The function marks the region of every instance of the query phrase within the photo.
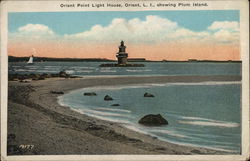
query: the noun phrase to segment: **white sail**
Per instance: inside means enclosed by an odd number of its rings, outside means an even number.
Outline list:
[[[29,59],[30,60],[26,63],[30,64],[33,64],[33,54]]]

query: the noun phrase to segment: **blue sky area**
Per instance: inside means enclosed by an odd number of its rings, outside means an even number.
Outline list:
[[[203,10],[201,11],[134,11],[130,12],[126,11],[99,11],[77,12],[27,12],[9,13],[8,18],[8,24],[9,32],[15,32],[18,28],[27,24],[42,24],[47,26],[51,29],[56,33],[61,35],[66,34],[70,34],[82,32],[90,29],[94,25],[98,24],[103,26],[107,26],[115,18],[122,18],[129,19],[138,18],[144,20],[147,15],[156,15],[170,20],[178,23],[178,25],[194,31],[200,31],[204,30],[215,21],[239,21],[239,10]]]

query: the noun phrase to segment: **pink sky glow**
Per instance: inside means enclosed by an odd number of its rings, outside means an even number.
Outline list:
[[[129,55],[129,58],[145,58],[148,60],[186,60],[190,59],[207,60],[240,60],[240,54],[239,45],[225,44],[221,44],[197,43],[172,43],[170,42],[158,44],[130,44],[125,42],[127,47],[127,51]],[[34,55],[34,56],[38,57],[75,58],[101,58],[116,59],[115,55],[118,51],[118,46],[120,42],[116,44],[98,44],[76,43],[62,42],[64,43],[56,42],[45,42],[41,43],[23,42],[15,42],[13,43],[9,43],[8,47],[8,51],[9,55],[18,57]]]

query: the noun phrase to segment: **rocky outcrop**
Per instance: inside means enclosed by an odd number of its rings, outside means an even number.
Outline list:
[[[69,78],[71,76],[68,74],[64,71],[60,71],[59,73],[59,77]]]
[[[86,96],[94,96],[98,95],[94,92],[87,92],[82,95]]]
[[[149,126],[154,126],[167,125],[168,123],[168,121],[159,114],[150,114],[148,115],[147,115],[141,118],[138,122],[138,123]]]
[[[110,106],[120,106],[120,104],[113,104]]]
[[[146,92],[144,95],[144,97],[154,97],[154,95]]]
[[[18,73],[12,74],[8,74],[8,80],[11,81],[20,81],[29,79],[37,81],[38,80],[43,80],[47,78],[57,77],[72,78],[81,78],[77,76],[72,76],[68,74],[64,71],[60,71],[62,72],[51,74],[44,73],[42,74],[36,74],[32,73],[28,74],[16,74]]]
[[[143,67],[146,65],[142,64],[101,64],[100,67]]]
[[[101,125],[96,125],[92,124],[88,126],[85,130],[103,130],[103,127],[99,126]]]
[[[104,97],[105,102],[106,101],[112,101],[113,99],[111,96],[107,95]]]
[[[64,94],[64,92],[60,91],[50,91],[50,93],[55,94]]]

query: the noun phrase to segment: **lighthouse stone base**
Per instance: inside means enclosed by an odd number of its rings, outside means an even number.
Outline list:
[[[100,67],[143,67],[146,65],[142,64],[101,64]]]

